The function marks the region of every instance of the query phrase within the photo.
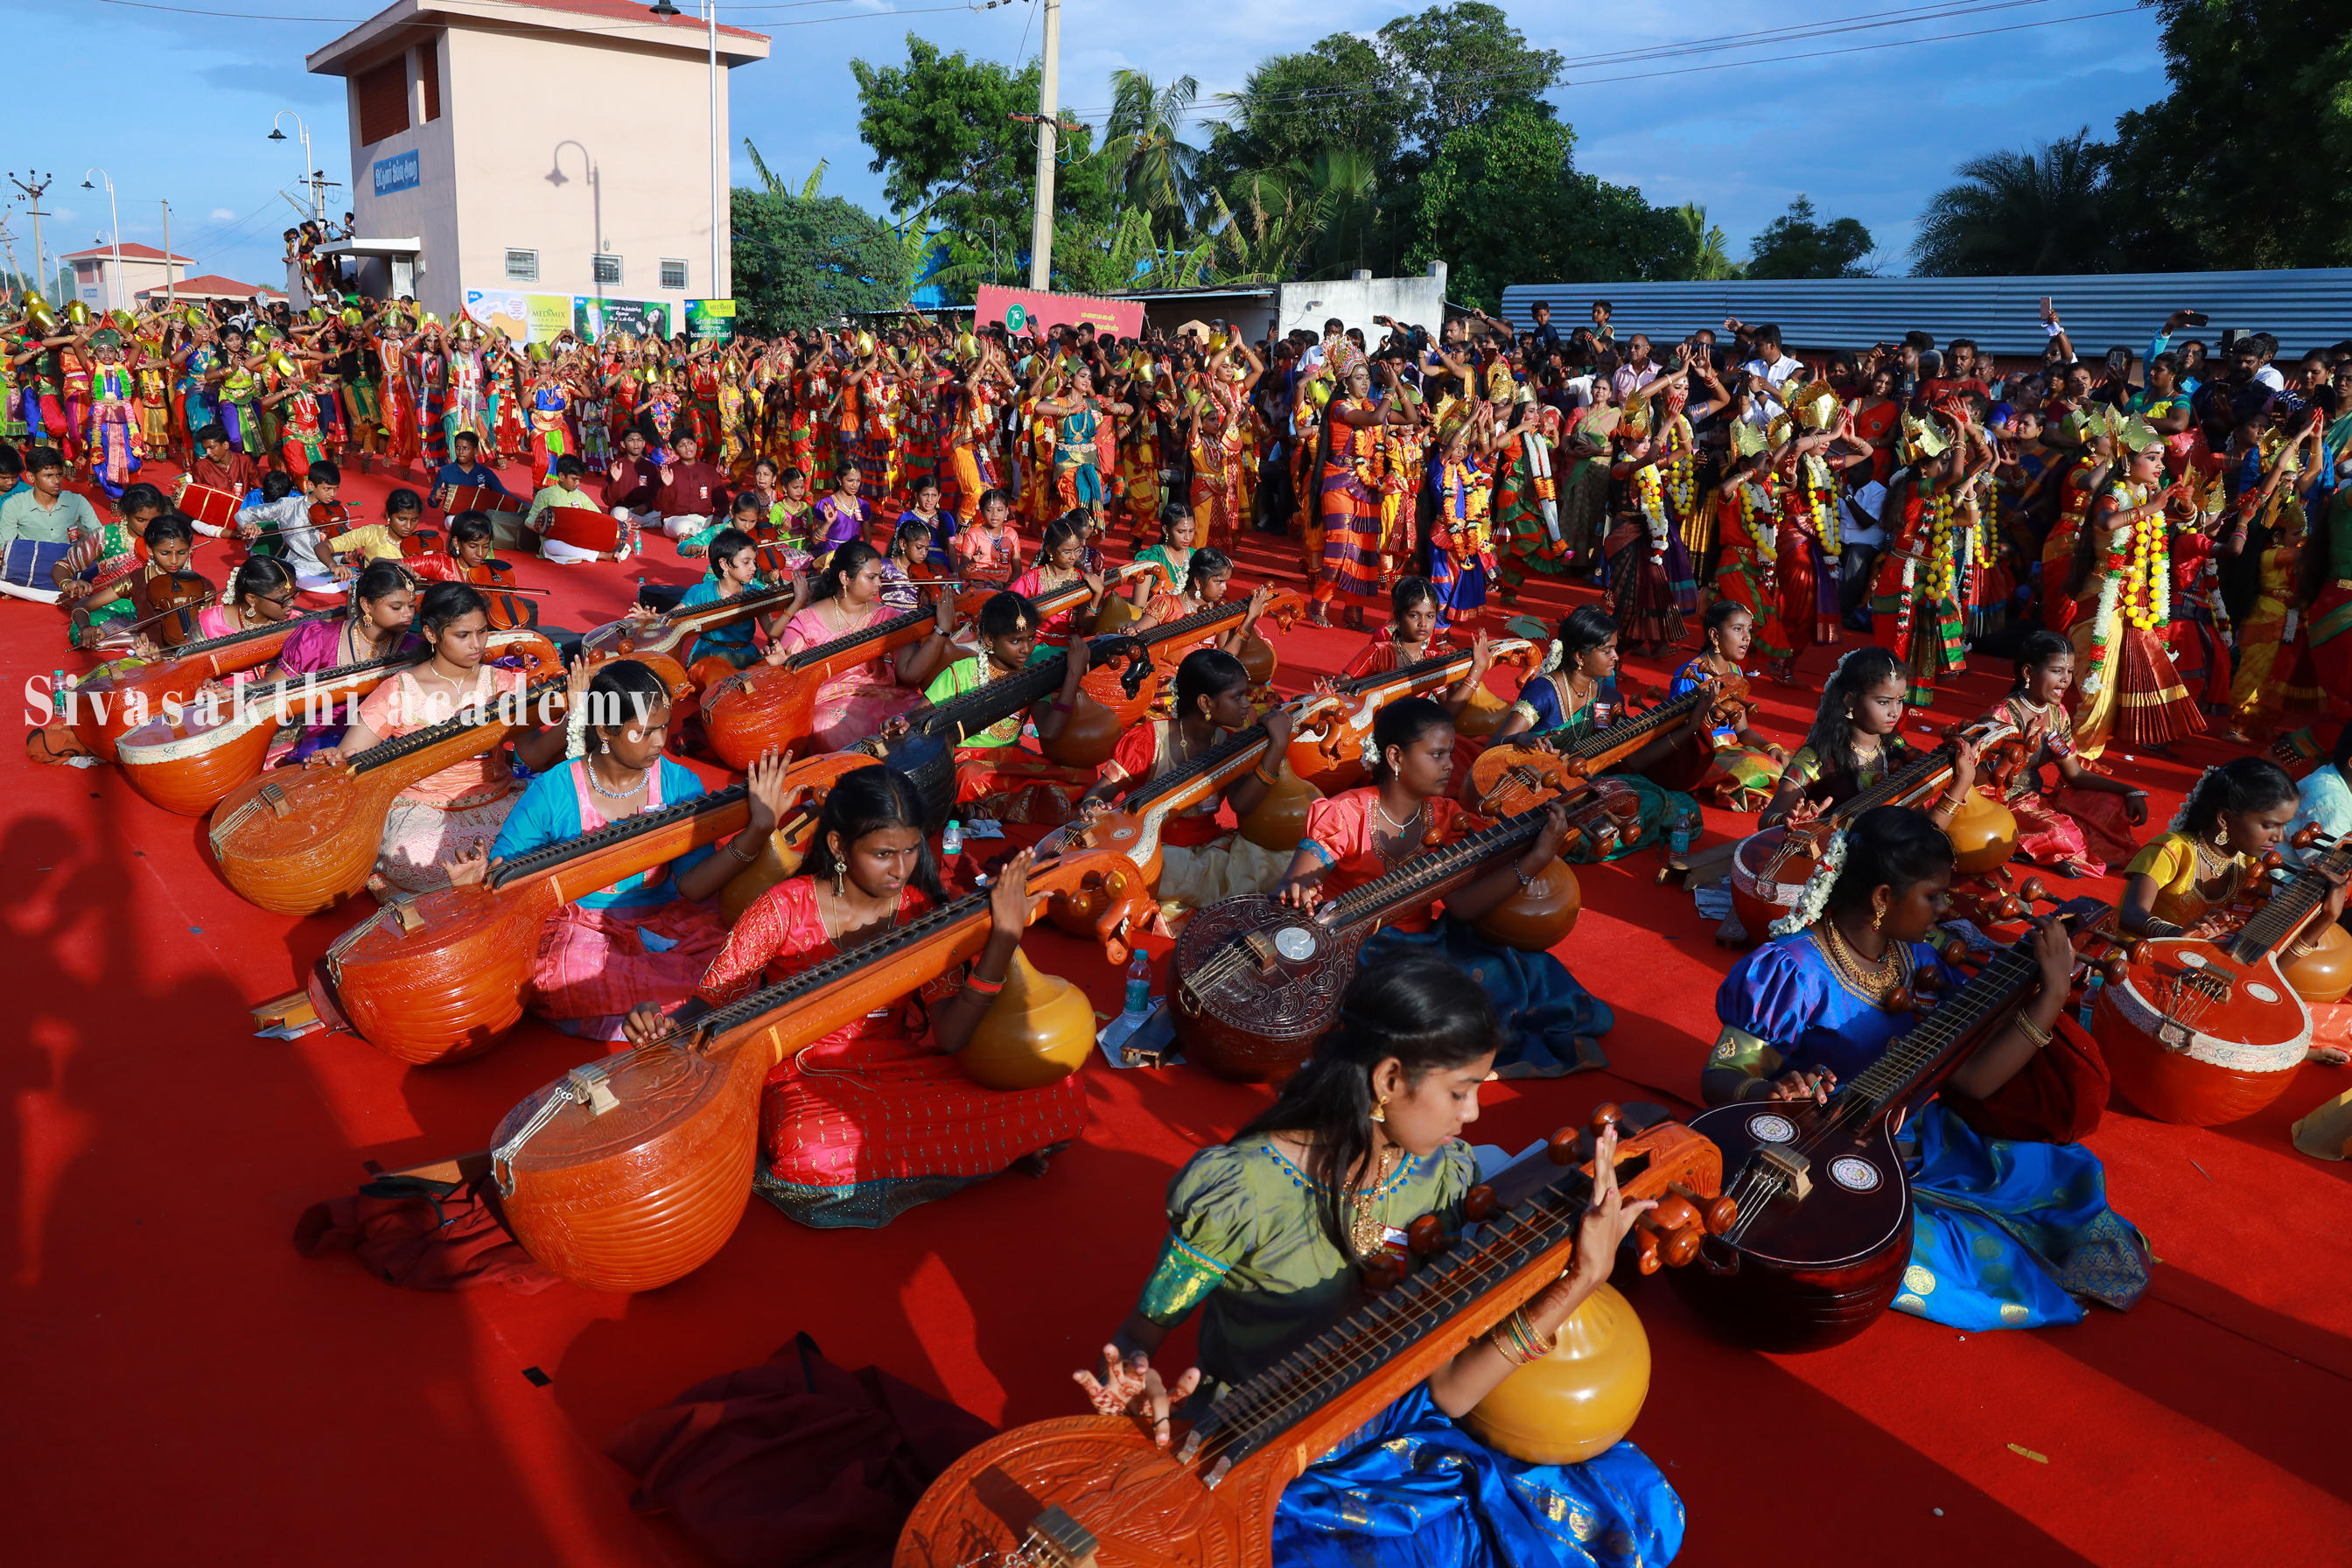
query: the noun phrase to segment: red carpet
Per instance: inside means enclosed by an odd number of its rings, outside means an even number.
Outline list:
[[[12,1023],[0,1058],[9,1104],[6,1375],[14,1415],[4,1440],[19,1561],[499,1564],[696,1563],[667,1524],[628,1515],[625,1479],[597,1450],[615,1426],[710,1374],[757,1363],[803,1328],[843,1367],[874,1363],[998,1421],[1074,1412],[1069,1381],[1128,1310],[1159,1245],[1161,1189],[1188,1152],[1234,1129],[1265,1096],[1185,1070],[1088,1073],[1090,1131],[1041,1182],[1008,1176],[870,1232],[807,1232],[755,1203],[722,1255],[693,1278],[648,1297],[402,1293],[342,1258],[301,1259],[288,1240],[301,1208],[361,1181],[363,1158],[394,1164],[478,1146],[506,1108],[593,1049],[530,1025],[483,1060],[435,1072],[407,1069],[349,1037],[255,1040],[245,1007],[283,991],[354,914],[285,922],[228,894],[201,858],[201,825],[152,809],[110,773],[16,763],[0,860]],[[1856,1342],[1811,1357],[1764,1359],[1704,1338],[1662,1284],[1633,1287],[1656,1356],[1653,1392],[1634,1436],[1683,1494],[1691,1518],[1683,1563],[1738,1568],[1819,1563],[2324,1565],[2352,1562],[2352,1474],[2342,1463],[2352,1394],[2352,1169],[2296,1155],[2284,1130],[2352,1076],[2309,1067],[2268,1114],[2213,1131],[2158,1125],[2118,1108],[2095,1137],[2118,1210],[2145,1229],[2164,1266],[2138,1308],[2059,1331],[1967,1335],[1891,1314]],[[1473,1137],[1516,1148],[1612,1097],[1689,1100],[1728,952],[1641,857],[1582,872],[1586,911],[1560,954],[1618,1012],[1610,1074],[1496,1089]],[[636,574],[681,583],[698,574],[659,542],[629,568],[522,566],[524,581],[558,586],[551,622],[579,627],[619,610]],[[0,646],[11,684],[70,664],[54,611],[0,603]],[[1344,662],[1358,637],[1303,628],[1280,640],[1286,687]],[[2156,793],[2158,824],[2215,747],[2197,743],[2178,762],[2121,765]],[[1115,1007],[1115,977],[1049,931],[1030,950]],[[1811,693],[1763,687],[1765,728],[1790,739],[1810,716]],[[2007,678],[1979,672],[1936,722],[1973,715]],[[385,482],[360,479],[346,490],[372,518]],[[1291,558],[1252,546],[1247,564],[1277,570]],[[1816,690],[1830,659],[1816,652],[1803,668]]]

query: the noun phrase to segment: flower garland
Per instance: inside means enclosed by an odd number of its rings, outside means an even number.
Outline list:
[[[1668,427],[1665,441],[1667,454],[1660,462],[1674,518],[1690,518],[1696,496],[1696,469],[1692,437],[1688,422],[1683,416],[1676,415]]]
[[[1956,567],[1953,534],[1957,510],[1948,492],[1939,492],[1923,498],[1928,533],[1926,593],[1931,603],[1955,599]]]
[[[1835,500],[1836,484],[1826,462],[1817,452],[1805,455],[1803,479],[1806,500],[1816,532],[1822,542],[1826,560],[1834,566],[1842,553],[1842,536]]]
[[[1831,892],[1846,863],[1849,834],[1842,829],[1832,839],[1818,867],[1805,885],[1790,912],[1771,923],[1769,932],[1775,937],[1796,934],[1818,921],[1824,913]]]
[[[2133,523],[2127,548],[2129,557],[2122,589],[2124,613],[2130,625],[2143,630],[2153,630],[2169,620],[2170,575],[2165,519],[2159,508]],[[2119,481],[2114,491],[2126,510],[2147,506],[2148,490],[2129,481]],[[2126,551],[2109,547],[2110,565],[2124,559]]]
[[[1743,483],[1738,488],[1737,500],[1740,519],[1759,560],[1769,565],[1777,564],[1778,553],[1777,540],[1771,528],[1759,529],[1757,525],[1759,516],[1767,516],[1776,510],[1767,488],[1751,481]]]
[[[1662,563],[1665,560],[1670,526],[1664,506],[1664,485],[1655,462],[1643,466],[1634,476],[1637,506],[1647,523],[1651,538],[1651,560]]]

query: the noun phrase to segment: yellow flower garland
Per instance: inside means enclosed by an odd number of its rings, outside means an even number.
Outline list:
[[[2167,624],[2169,618],[2169,562],[2165,517],[2159,510],[2135,521],[2126,548],[2122,595],[2123,612],[2127,624],[2143,630],[2153,630]],[[2116,483],[2114,493],[2125,510],[2147,506],[2149,489],[2126,480]]]

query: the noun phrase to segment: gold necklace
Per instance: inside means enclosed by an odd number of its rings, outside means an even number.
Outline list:
[[[1906,944],[1890,941],[1886,954],[1875,962],[1863,958],[1845,940],[1832,921],[1824,918],[1818,927],[1823,952],[1842,983],[1882,1007],[1896,991],[1909,987],[1913,963]]]
[[[1378,1200],[1390,1173],[1394,1155],[1393,1146],[1384,1146],[1378,1157],[1370,1182],[1351,1194],[1353,1213],[1349,1228],[1349,1239],[1359,1258],[1369,1258],[1381,1249],[1385,1240],[1387,1227],[1375,1212]]]

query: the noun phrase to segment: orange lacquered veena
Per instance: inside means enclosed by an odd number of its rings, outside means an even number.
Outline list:
[[[741,784],[631,817],[500,864],[478,885],[438,889],[384,907],[355,926],[329,949],[310,975],[309,990],[320,1016],[345,1026],[388,1055],[419,1066],[459,1061],[483,1053],[522,1017],[543,927],[558,907],[738,833],[749,820],[749,790]],[[829,787],[844,773],[874,764],[863,754],[838,752],[793,763],[784,781],[797,798],[775,832],[794,853],[805,847]]]
[[[1436,654],[1401,668],[1342,681],[1335,688],[1342,705],[1302,716],[1300,727],[1291,739],[1287,754],[1290,769],[1297,777],[1327,795],[1360,784],[1367,775],[1362,755],[1380,710],[1395,700],[1446,688],[1465,678],[1474,657],[1466,647]],[[1490,642],[1490,657],[1494,666],[1531,669],[1538,658],[1534,643],[1512,637]]]
[[[79,682],[70,700],[68,718],[81,743],[105,762],[116,762],[116,742],[122,733],[161,712],[166,699],[185,701],[206,682],[274,660],[293,633],[310,622],[341,620],[347,613],[338,608],[179,646],[171,656]]]
[[[723,1246],[740,1221],[751,1194],[761,1089],[770,1070],[799,1048],[898,1000],[980,952],[991,932],[990,893],[986,889],[906,921],[890,934],[702,1016],[685,1037],[625,1051],[578,1068],[521,1101],[499,1122],[490,1157],[509,1228],[532,1257],[560,1277],[588,1289],[625,1292],[658,1289],[698,1268]],[[1032,894],[1046,894],[1124,868],[1121,857],[1096,851],[1037,863],[1028,874]],[[1150,913],[1146,903],[1113,910],[1101,922],[1104,949],[1113,963],[1125,962],[1127,931]]]

